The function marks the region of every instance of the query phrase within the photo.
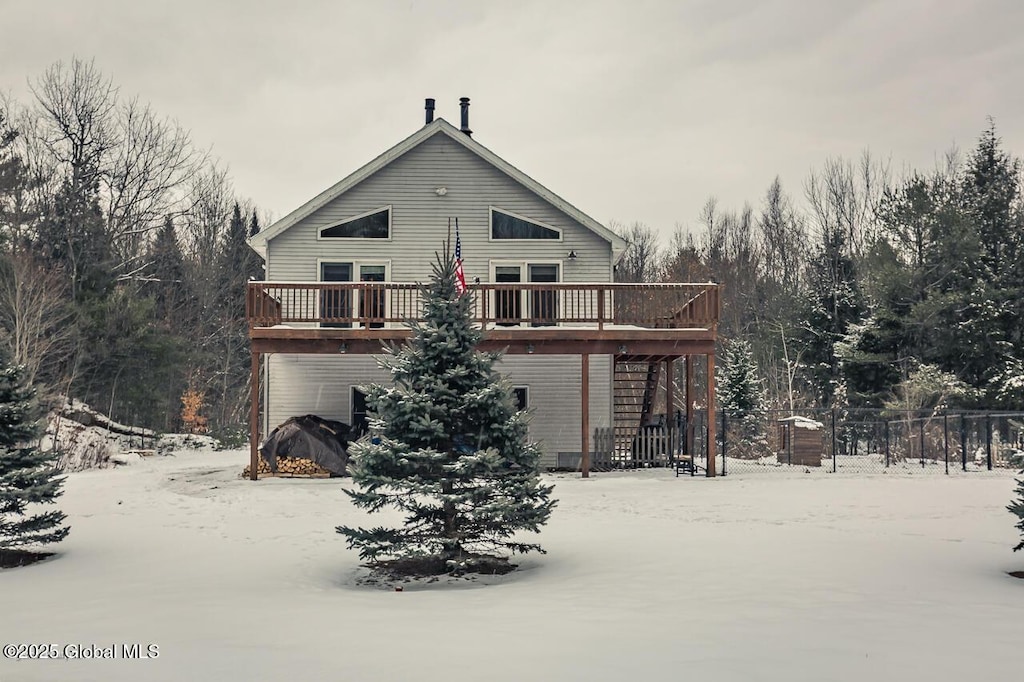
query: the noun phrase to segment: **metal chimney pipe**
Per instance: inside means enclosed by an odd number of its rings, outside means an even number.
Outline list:
[[[431,98],[426,98],[425,103],[425,123],[428,124],[432,123],[434,119],[435,99]]]
[[[460,97],[461,119],[460,131],[470,136],[472,135],[472,131],[469,127],[469,111],[468,111],[470,100],[468,97]]]

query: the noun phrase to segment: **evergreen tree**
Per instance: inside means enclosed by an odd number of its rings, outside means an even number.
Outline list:
[[[10,238],[19,221],[16,197],[25,185],[26,181],[23,161],[14,152],[12,147],[17,137],[17,132],[9,127],[3,111],[0,111],[0,247]]]
[[[897,342],[903,330],[901,320],[890,315],[888,310],[883,309],[871,315],[861,323],[851,324],[843,338],[835,344],[835,351],[840,361],[843,382],[846,388],[846,398],[850,407],[881,408],[893,385],[900,380],[900,359],[897,353],[901,347]]]
[[[181,373],[182,355],[189,347],[190,341],[178,335],[169,333],[156,319],[154,298],[141,295],[139,283],[125,282],[117,286],[106,298],[81,306],[81,344],[78,360],[82,367],[71,386],[72,394],[103,411],[116,421],[165,429],[176,412],[180,395],[168,395],[168,386],[175,385]]]
[[[204,349],[206,357],[206,392],[217,406],[212,415],[215,430],[233,427],[244,422],[248,409],[248,390],[250,354],[248,328],[245,312],[246,289],[248,281],[262,278],[262,260],[246,243],[250,230],[259,228],[254,211],[249,222],[236,201],[224,233],[219,241],[215,277],[218,295],[214,302],[209,320],[214,325],[207,336],[208,342]]]
[[[843,230],[835,229],[824,233],[822,242],[810,263],[808,295],[800,338],[803,348],[803,358],[809,369],[809,379],[817,391],[818,402],[823,406],[837,406],[840,401],[836,389],[843,383],[837,345],[848,334],[850,325],[862,319],[864,305],[855,267]]]
[[[179,315],[188,298],[185,261],[177,236],[176,228],[172,219],[168,215],[163,225],[156,233],[147,258],[150,263],[149,276],[152,281],[150,289],[155,301],[155,314],[158,322],[164,322],[169,328],[173,328],[175,324],[183,322]]]
[[[239,204],[234,203],[233,212],[226,231],[219,246],[219,252],[216,264],[222,292],[242,290],[243,300],[245,284],[251,279],[258,279],[262,272],[261,258],[248,246],[247,239],[252,228],[258,229],[258,223],[254,212],[248,226]]]
[[[249,227],[249,233],[248,235],[250,238],[255,236],[261,229],[261,228],[255,209],[254,209],[251,215]]]
[[[964,183],[965,214],[976,231],[979,250],[977,261],[974,265],[974,281],[968,301],[972,315],[977,321],[964,331],[981,353],[972,353],[965,358],[968,372],[963,378],[977,388],[988,382],[991,394],[998,392],[1001,386],[992,384],[992,379],[1014,360],[1024,359],[1024,262],[1024,202],[1021,191],[1021,160],[1013,158],[1002,149],[994,125],[990,121],[969,161]]]
[[[77,302],[101,299],[108,295],[115,282],[113,256],[102,213],[96,184],[75,183],[69,179],[62,184],[46,214],[40,222],[36,234],[36,248],[41,257],[54,268],[62,271],[68,277],[72,298]]]
[[[767,454],[767,442],[762,422],[764,418],[764,391],[750,344],[743,339],[734,339],[726,345],[723,355],[724,370],[718,388],[718,395],[720,406],[732,428],[731,433],[727,435],[732,451],[742,457],[751,457]]]
[[[476,351],[483,332],[471,324],[472,294],[457,295],[454,262],[446,250],[444,257],[438,256],[430,283],[424,287],[424,321],[409,323],[414,336],[406,345],[386,348],[379,364],[391,373],[393,384],[367,386],[367,403],[373,412],[372,439],[365,437],[350,448],[349,468],[357,489],[347,492],[356,506],[374,512],[390,505],[405,513],[405,527],[368,529],[340,526],[336,529],[348,539],[348,547],[359,549],[360,557],[383,565],[385,558],[414,559],[422,573],[489,571],[505,561],[492,554],[503,549],[512,552],[543,551],[539,545],[514,540],[517,531],[539,532],[556,503],[549,498],[553,487],[541,484],[538,472],[540,450],[527,440],[527,415],[516,411],[509,386],[493,369],[500,354]]]
[[[1006,509],[1019,518],[1015,526],[1021,533],[1022,539],[1024,536],[1024,479],[1017,479],[1017,485],[1016,492],[1018,496]],[[1014,551],[1018,551],[1024,549],[1024,539],[1014,547]]]
[[[67,535],[70,529],[62,525],[65,515],[57,509],[36,514],[27,513],[29,504],[53,504],[61,494],[62,479],[53,467],[53,454],[40,451],[32,442],[39,434],[39,424],[33,390],[22,381],[22,369],[4,362],[0,367],[0,550],[29,545],[37,545],[58,542]]]
[[[738,413],[758,412],[763,410],[763,388],[757,374],[757,369],[749,342],[741,339],[734,339],[725,346],[723,357],[724,371],[719,383],[718,394],[721,409],[731,413]]]

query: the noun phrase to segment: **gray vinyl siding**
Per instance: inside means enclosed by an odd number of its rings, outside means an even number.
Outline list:
[[[389,379],[371,356],[277,355],[268,356],[269,387],[267,409],[267,424],[270,430],[292,416],[311,414],[351,423],[351,386]],[[581,452],[581,429],[580,356],[509,356],[502,360],[498,370],[507,375],[513,386],[527,386],[531,413],[530,439],[539,443],[543,452],[542,467],[555,467],[558,452]],[[611,425],[610,376],[610,357],[592,355],[590,365],[590,429]]]
[[[561,280],[568,282],[602,282],[611,281],[611,244],[442,133],[438,133],[268,242],[268,281],[308,281],[318,279],[317,259],[331,261],[390,261],[390,280],[400,282],[425,281],[430,275],[434,252],[441,250],[449,218],[459,218],[466,278],[489,281],[489,260],[562,261]],[[504,209],[562,230],[562,241],[489,241],[489,206]],[[317,239],[321,229],[348,218],[388,205],[392,207],[391,240]],[[575,262],[565,260],[570,249],[578,253]],[[439,186],[448,188],[445,197],[434,193]]]
[[[379,369],[373,356],[359,356],[341,357],[330,355],[273,354],[268,356],[267,425],[270,431],[290,417],[309,414],[350,423],[351,415],[351,386],[387,380],[387,375]]]
[[[459,218],[466,278],[489,281],[492,261],[559,262],[562,282],[607,282],[612,280],[611,244],[444,134],[439,132],[268,242],[267,280],[272,281],[317,281],[320,262],[388,263],[391,282],[415,282],[429,279],[434,254],[448,235],[448,218]],[[270,430],[290,417],[310,413],[347,422],[351,420],[351,386],[389,379],[370,356],[272,355],[268,357],[265,429]],[[554,466],[559,452],[580,452],[580,356],[509,356],[501,366],[515,386],[528,386],[532,419],[529,434],[544,450],[544,466]],[[385,206],[391,206],[391,234],[388,240],[317,239],[322,228]],[[562,230],[562,240],[490,241],[490,212],[492,206]],[[594,356],[591,360],[590,427],[608,426],[611,418],[611,358]],[[574,262],[566,259],[570,250],[578,254]],[[437,196],[437,187],[447,188],[445,196]]]
[[[504,358],[499,368],[515,386],[528,386],[531,417],[529,437],[539,444],[543,452],[542,467],[555,467],[558,452],[580,453],[582,409],[581,398],[581,358],[577,355],[549,355],[532,357],[517,355]],[[611,425],[610,356],[590,356],[589,404],[590,448],[594,447],[593,429]]]

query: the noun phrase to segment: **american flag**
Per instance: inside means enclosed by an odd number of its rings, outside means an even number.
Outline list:
[[[455,263],[456,285],[457,294],[461,295],[466,292],[467,288],[463,267],[462,258],[461,240],[459,233],[458,220],[456,217],[455,222],[455,232],[456,236],[455,245]]]

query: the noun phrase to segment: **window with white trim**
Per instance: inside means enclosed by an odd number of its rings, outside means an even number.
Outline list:
[[[559,307],[559,294],[554,290],[537,289],[533,290],[511,288],[494,291],[491,307],[496,324],[503,326],[519,326],[528,322],[532,326],[552,326],[557,322]],[[556,283],[560,281],[561,264],[557,262],[519,262],[495,261],[491,264],[491,278],[494,283],[509,284],[524,282],[535,283]]]
[[[492,207],[490,211],[491,233],[491,240],[562,240],[561,230],[557,229],[518,215]]]
[[[338,290],[326,289],[320,292],[320,318],[364,318],[356,324],[363,328],[384,328],[387,315],[387,293],[383,287],[377,288],[368,287],[355,290],[349,289]],[[320,282],[387,282],[388,264],[384,262],[319,262]],[[322,322],[321,327],[340,328],[352,328],[352,322],[348,320],[340,321]]]
[[[390,239],[391,205],[358,215],[320,230],[319,237],[326,239]]]

